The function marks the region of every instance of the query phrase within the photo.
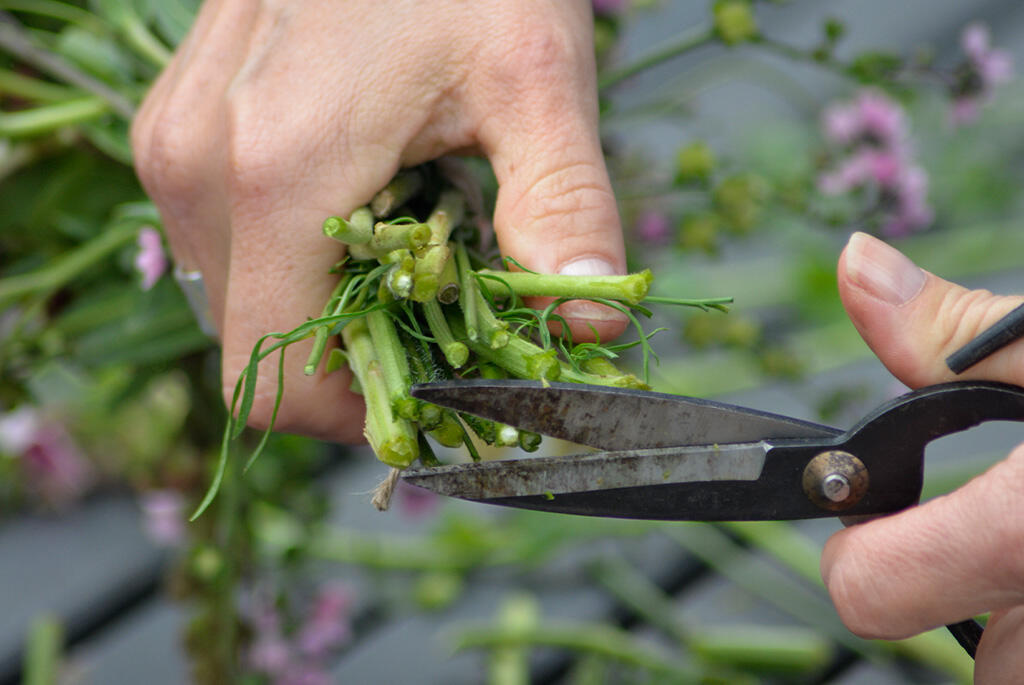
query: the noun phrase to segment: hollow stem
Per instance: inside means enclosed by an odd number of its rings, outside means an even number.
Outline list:
[[[405,349],[400,340],[390,315],[384,310],[375,310],[366,314],[366,321],[388,392],[392,409],[399,417],[414,421],[417,417],[417,402],[408,394],[411,383],[411,374]]]
[[[561,298],[584,299],[598,298],[618,300],[631,304],[638,304],[646,297],[653,277],[649,270],[623,276],[580,276],[553,274],[541,274],[522,271],[500,271],[488,269],[481,269],[477,273],[498,296],[506,295],[510,292],[521,297],[540,296]]]
[[[460,288],[459,304],[463,314],[467,338],[472,341],[476,341],[478,336],[478,327],[477,310],[480,294],[471,267],[467,251],[464,244],[460,242],[455,242],[455,258]]]
[[[454,368],[460,368],[468,361],[469,351],[465,344],[456,340],[449,325],[441,306],[437,300],[432,300],[422,304],[429,329],[436,340],[445,357],[446,361]]]
[[[389,216],[403,204],[416,195],[423,186],[423,177],[421,173],[415,170],[403,170],[398,173],[385,187],[375,195],[370,204],[370,208],[375,216],[379,218],[385,218]]]
[[[350,361],[350,366],[361,386],[366,406],[365,435],[379,460],[396,468],[407,468],[418,457],[418,445],[415,428],[409,421],[395,416],[392,410],[389,391],[365,317],[352,320],[341,332]]]

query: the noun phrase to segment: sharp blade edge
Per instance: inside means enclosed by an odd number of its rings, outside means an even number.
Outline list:
[[[629,389],[565,383],[542,384],[538,382],[511,380],[460,380],[412,386],[413,396],[433,403],[560,439],[605,450],[628,450],[646,448],[755,442],[771,438],[817,438],[837,435],[843,431],[823,425],[709,400]]]

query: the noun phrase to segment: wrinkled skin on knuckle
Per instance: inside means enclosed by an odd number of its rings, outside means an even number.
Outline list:
[[[171,102],[161,110],[145,112],[138,117],[132,126],[132,141],[136,172],[146,191],[162,207],[173,210],[177,207],[186,207],[202,193],[208,166],[204,153],[207,149],[207,142],[202,135],[202,126],[192,118],[186,108]]]
[[[572,90],[594,68],[589,24],[571,22],[556,12],[531,10],[529,6],[505,11],[509,16],[500,16],[479,43],[474,58],[475,69],[468,74],[475,88],[481,92],[485,102],[497,102],[520,111],[529,111],[563,90]]]

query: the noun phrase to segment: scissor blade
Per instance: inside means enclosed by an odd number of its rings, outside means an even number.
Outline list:
[[[412,386],[412,395],[426,401],[560,439],[605,450],[628,450],[646,448],[752,442],[770,438],[817,438],[837,435],[843,431],[823,425],[709,400],[629,389],[569,383],[550,383],[516,380],[460,380]]]
[[[779,518],[780,506],[803,494],[761,479],[768,448],[764,442],[711,447],[661,448],[554,457],[543,457],[456,465],[408,471],[403,476],[405,481],[443,495],[485,503],[562,513],[607,517],[667,520],[743,520]]]

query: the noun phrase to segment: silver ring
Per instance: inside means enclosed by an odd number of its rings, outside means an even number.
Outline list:
[[[202,273],[197,270],[187,271],[179,265],[175,265],[173,272],[173,277],[182,291],[201,331],[206,335],[212,338],[216,338],[218,334],[216,327],[213,322],[209,301],[205,289]]]

